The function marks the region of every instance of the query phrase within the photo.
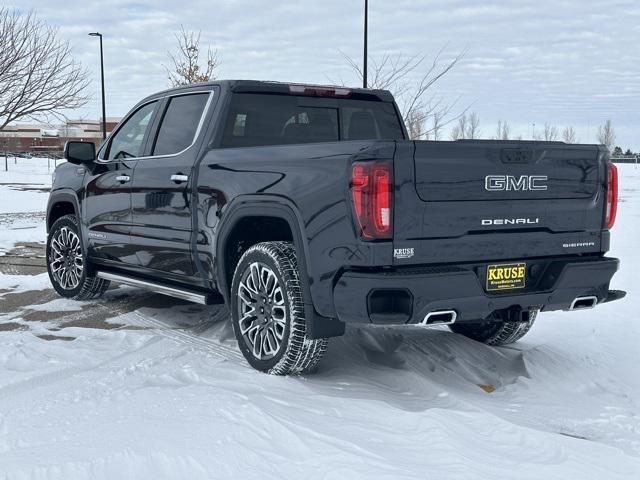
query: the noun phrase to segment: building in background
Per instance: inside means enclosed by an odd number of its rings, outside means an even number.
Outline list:
[[[54,156],[61,156],[65,143],[69,140],[86,141],[94,143],[98,149],[102,142],[102,128],[101,119],[95,120],[77,119],[79,120],[67,120],[63,125],[25,124],[10,125],[0,132],[0,152],[27,153],[32,155],[43,154]],[[107,117],[106,127],[108,134],[112,131],[121,118]]]
[[[619,154],[621,155],[613,154],[611,156],[611,161],[615,163],[640,163],[640,154],[636,154],[630,153],[632,154]]]

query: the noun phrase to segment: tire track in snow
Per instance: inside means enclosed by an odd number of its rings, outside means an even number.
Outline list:
[[[209,353],[223,360],[230,360],[244,362],[244,359],[239,349],[224,345],[220,342],[211,341],[195,335],[204,332],[218,322],[203,321],[183,330],[174,328],[169,322],[143,314],[139,311],[133,311],[130,315],[134,316],[142,325],[150,327],[155,333],[179,343],[201,350],[205,350]]]
[[[76,376],[102,368],[118,362],[129,357],[134,357],[144,352],[148,349],[154,350],[158,348],[158,344],[163,338],[152,338],[139,348],[125,352],[87,367],[73,366],[36,376],[23,381],[16,382],[0,388],[0,402],[4,402],[8,396],[19,396],[20,394],[27,393],[31,394],[34,390],[50,386],[64,381]],[[155,352],[154,356],[161,352]],[[143,358],[152,358],[146,356]],[[166,353],[166,350],[161,351]]]
[[[73,366],[36,376],[0,387],[0,402],[10,396],[19,396],[23,393],[50,386],[89,372],[119,363],[123,360],[132,358],[136,362],[148,362],[161,357],[168,353],[164,348],[159,349],[157,345],[161,340],[169,340],[184,347],[191,347],[198,351],[203,351],[221,360],[244,364],[244,360],[239,350],[216,342],[194,336],[206,331],[218,322],[204,321],[185,328],[177,327],[170,322],[157,319],[136,310],[113,316],[113,310],[99,302],[91,301],[86,308],[94,308],[110,315],[110,321],[116,324],[124,324],[126,327],[116,327],[112,331],[117,331],[133,325],[141,325],[149,329],[144,332],[151,333],[156,336],[137,349],[128,351],[87,367]],[[85,309],[75,312],[70,312],[63,317],[63,324],[82,320],[87,314]],[[127,317],[133,317],[133,322],[127,322]],[[127,367],[131,367],[131,362],[127,362]]]
[[[155,319],[136,310],[111,318],[116,323],[128,323],[126,318],[131,316],[135,319],[133,324],[140,324],[149,328],[145,333],[151,333],[155,336],[141,347],[121,354],[88,367],[74,366],[29,378],[23,381],[10,384],[0,388],[0,399],[4,399],[8,396],[16,395],[62,382],[72,377],[116,364],[125,359],[140,357],[145,352],[140,361],[150,361],[167,353],[166,349],[159,349],[158,343],[162,340],[169,340],[177,344],[203,351],[222,360],[230,360],[242,364],[244,360],[239,350],[195,336],[185,332],[190,330],[204,332],[211,326],[211,322],[200,322],[184,330],[177,328],[169,322]],[[82,318],[83,311],[65,317],[65,323],[71,316],[73,320]],[[109,310],[98,302],[93,305],[102,310]],[[150,348],[152,352],[147,352]]]

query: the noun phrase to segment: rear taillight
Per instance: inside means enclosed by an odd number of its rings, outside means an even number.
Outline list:
[[[357,225],[361,238],[367,240],[386,239],[391,238],[392,230],[392,185],[391,164],[386,162],[358,162],[353,165],[350,186],[354,211]]]
[[[617,167],[613,164],[608,164],[608,176],[606,202],[605,223],[606,228],[610,230],[614,225],[617,213],[618,195],[618,174]]]

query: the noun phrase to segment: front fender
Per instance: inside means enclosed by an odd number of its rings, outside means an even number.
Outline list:
[[[54,190],[50,193],[47,205],[46,214],[46,232],[49,233],[50,223],[49,221],[53,207],[59,203],[71,203],[73,206],[75,215],[78,217],[78,223],[81,224],[80,211],[80,204],[77,197],[76,192],[71,189],[64,188]]]

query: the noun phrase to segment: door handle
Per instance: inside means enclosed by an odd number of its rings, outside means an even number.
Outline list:
[[[170,176],[171,180],[177,183],[185,182],[188,181],[188,176],[183,174],[175,174]]]
[[[116,175],[116,180],[122,183],[125,183],[130,181],[130,176],[126,175],[118,175],[117,177]]]

